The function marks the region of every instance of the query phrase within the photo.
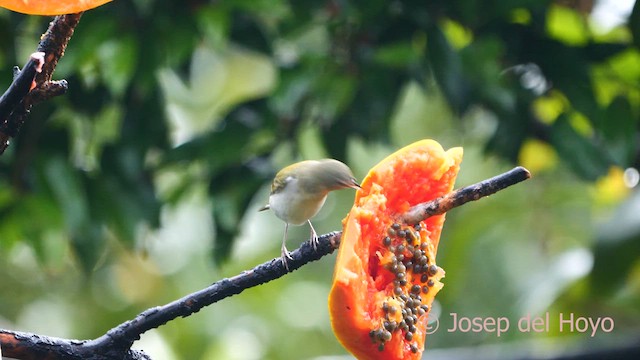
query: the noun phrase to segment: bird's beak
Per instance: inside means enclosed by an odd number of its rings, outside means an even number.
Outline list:
[[[270,205],[268,204],[267,204],[258,210],[259,212],[262,211],[268,210],[270,209]]]
[[[350,185],[349,183],[349,187],[358,190],[356,189],[361,189],[361,187],[354,178],[353,180],[352,178],[351,183]]]

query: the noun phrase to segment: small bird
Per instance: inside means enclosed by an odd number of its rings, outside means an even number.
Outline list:
[[[287,234],[289,225],[301,225],[307,222],[311,230],[311,238],[314,249],[317,249],[318,236],[309,219],[317,214],[323,205],[330,191],[346,188],[360,189],[360,187],[348,166],[338,160],[330,159],[308,160],[295,163],[284,168],[277,173],[272,185],[268,204],[258,210],[261,211],[271,209],[277,217],[285,222],[285,229],[281,249],[281,260],[288,271],[287,259],[293,259],[286,247]]]

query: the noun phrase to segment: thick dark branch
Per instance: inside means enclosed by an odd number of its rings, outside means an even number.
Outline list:
[[[131,345],[144,333],[179,317],[188,317],[205,307],[228,297],[238,294],[247,289],[279,278],[288,273],[279,257],[235,276],[217,281],[208,287],[165,305],[145,310],[132,320],[125,322],[110,330],[104,335],[94,340],[71,340],[4,330],[0,330],[0,342],[4,356],[20,359],[59,360],[78,360],[82,359],[105,360],[127,360],[148,359],[144,353],[130,350]],[[309,241],[304,242],[300,247],[291,253],[293,260],[288,261],[290,272],[310,262],[318,260],[338,248],[341,232],[337,231],[320,236],[316,252]]]
[[[131,360],[150,360],[151,358],[142,351],[132,350],[128,349],[123,351],[112,352],[108,349],[102,353],[89,353],[86,345],[89,341],[72,340],[15,331],[0,330],[0,343],[3,355],[11,358],[27,360],[51,360],[70,359],[99,360],[108,359]]]
[[[41,38],[37,50],[46,54],[45,63],[42,74],[35,80],[40,84],[51,81],[52,75],[59,60],[63,56],[69,41],[73,34],[75,29],[78,24],[83,13],[79,13],[56,16],[49,26],[46,32]]]
[[[135,318],[112,329],[106,334],[87,345],[95,349],[101,349],[126,345],[127,348],[145,332],[158,327],[178,317],[187,317],[207,306],[231,296],[236,295],[249,288],[280,278],[288,273],[279,257],[278,257],[239,274],[233,277],[220,280],[206,288],[165,305],[149,309],[140,314]],[[320,236],[316,252],[308,240],[297,249],[291,253],[293,260],[288,261],[290,272],[310,262],[318,260],[338,248],[341,232],[337,231]]]
[[[220,280],[206,288],[165,305],[149,309],[141,313],[133,319],[117,326],[96,340],[82,341],[48,338],[36,335],[22,334],[15,336],[16,345],[8,348],[3,347],[4,355],[24,359],[35,358],[20,356],[25,353],[12,350],[29,348],[28,344],[20,343],[37,341],[38,354],[44,354],[46,359],[138,359],[132,356],[145,356],[130,350],[131,345],[144,333],[179,317],[187,317],[216,302],[240,293],[247,289],[279,278],[289,272],[278,257],[233,277]],[[447,195],[415,206],[401,218],[410,223],[416,223],[434,215],[442,214],[453,208],[494,193],[529,178],[530,174],[526,169],[519,167],[506,173],[470,186],[454,191]],[[331,253],[338,248],[342,232],[338,231],[319,236],[318,248],[314,250],[309,240],[305,242],[297,249],[291,253],[293,260],[288,261],[290,272],[308,263],[319,259]],[[0,330],[0,342],[4,342],[3,337],[18,333]],[[48,347],[39,345],[49,342]]]
[[[14,70],[14,79],[10,86],[0,98],[0,131],[5,131],[7,121],[11,113],[20,103],[27,94],[30,91],[37,73],[42,72],[42,68],[44,63],[44,52],[38,52],[31,54],[30,58],[21,71],[16,67]]]
[[[78,23],[82,13],[57,16],[51,23],[47,31],[41,38],[37,51],[44,54],[44,62],[41,72],[35,74],[35,86],[30,92],[33,77],[28,82],[29,86],[25,90],[21,74],[15,77],[13,82],[5,94],[9,93],[14,85],[20,88],[21,92],[9,96],[11,101],[6,104],[6,115],[2,99],[0,99],[0,156],[9,145],[10,138],[16,136],[24,123],[33,105],[40,102],[65,93],[67,89],[67,82],[63,80],[59,81],[51,81],[51,77],[59,60],[64,54],[67,45]],[[22,73],[28,70],[26,66]],[[29,76],[28,72],[24,77]]]

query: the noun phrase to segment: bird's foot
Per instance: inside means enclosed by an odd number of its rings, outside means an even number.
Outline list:
[[[315,252],[317,249],[319,243],[319,239],[317,233],[314,228],[310,221],[308,219],[309,226],[310,224],[311,234],[311,243]]]
[[[286,270],[289,271],[288,262],[287,258],[288,259],[293,260],[293,257],[292,257],[290,252],[288,251],[284,245],[283,245],[281,249],[281,260]]]
[[[319,245],[319,239],[316,233],[313,233],[311,236],[311,241],[314,251],[317,251],[318,243]]]

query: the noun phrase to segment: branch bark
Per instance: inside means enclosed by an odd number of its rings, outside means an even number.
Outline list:
[[[403,222],[413,225],[431,216],[442,214],[455,207],[460,206],[470,201],[474,201],[493,194],[501,190],[530,178],[531,176],[530,172],[523,167],[517,167],[507,172],[475,184],[451,192],[434,200],[417,205],[413,207],[406,213],[401,218]]]
[[[17,135],[25,121],[33,105],[51,98],[65,93],[69,84],[64,80],[52,81],[52,74],[59,60],[63,56],[68,43],[80,19],[82,13],[57,16],[51,23],[48,29],[42,37],[35,54],[42,53],[44,62],[39,64],[42,69],[29,78],[32,73],[34,67],[31,59],[25,66],[24,70],[16,75],[12,83],[0,100],[0,155],[4,153],[10,142],[11,138]],[[35,87],[31,87],[32,81],[35,81]],[[41,55],[35,55],[39,58],[34,61],[40,60]]]
[[[128,359],[149,359],[143,352],[130,350],[131,346],[146,331],[156,328],[179,317],[187,317],[210,305],[248,289],[279,278],[307,264],[330,254],[339,247],[342,231],[336,231],[319,236],[317,250],[314,250],[309,239],[291,253],[292,258],[289,262],[289,271],[285,268],[279,257],[266,262],[233,277],[220,280],[201,290],[190,294],[165,305],[148,309],[138,315],[133,319],[125,322],[109,330],[105,335],[93,340],[72,340],[55,338],[32,334],[0,330],[0,341],[4,355],[19,359],[74,360],[84,359],[101,360]],[[439,198],[415,206],[400,218],[407,222],[417,223],[431,216],[442,214],[453,208],[495,193],[505,188],[530,178],[530,173],[522,167],[518,167],[508,172],[476,184],[459,189]]]
[[[30,58],[21,71],[18,67],[14,67],[14,76],[13,81],[5,92],[0,98],[0,119],[2,119],[1,126],[2,131],[5,132],[12,130],[6,125],[9,117],[13,111],[32,88],[37,73],[42,72],[42,68],[44,63],[44,52],[36,52],[31,54]]]

